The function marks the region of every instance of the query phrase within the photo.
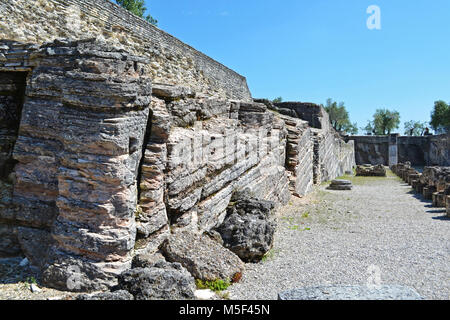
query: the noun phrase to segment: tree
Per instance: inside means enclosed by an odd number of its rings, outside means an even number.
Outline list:
[[[329,115],[330,121],[333,128],[337,131],[341,132],[345,131],[349,134],[354,135],[358,133],[357,123],[351,123],[350,121],[348,112],[345,107],[344,102],[339,103],[339,105],[330,98],[326,102],[325,106],[322,105]]]
[[[373,116],[373,122],[372,122],[374,129],[374,133],[377,135],[383,135],[390,134],[393,130],[398,128],[400,123],[400,116],[399,112],[395,111],[391,111],[387,109],[377,109],[375,114]]]
[[[404,133],[405,135],[414,136],[422,136],[424,132],[426,127],[427,127],[427,123],[425,122],[423,122],[411,120],[412,121],[405,122],[404,125],[405,132]]]
[[[281,96],[276,98],[271,102],[276,103],[280,103],[284,100],[283,99]]]
[[[371,135],[375,133],[375,129],[374,128],[373,123],[372,121],[368,121],[367,125],[365,127],[359,128],[364,131],[366,135]]]
[[[149,13],[146,17],[145,13],[147,10],[145,6],[144,0],[116,0],[116,3],[127,10],[140,17],[144,19],[150,23],[156,26],[158,22],[156,19],[154,19]]]
[[[434,102],[434,110],[432,111],[430,124],[433,129],[437,132],[450,132],[450,105],[445,102],[441,100]]]

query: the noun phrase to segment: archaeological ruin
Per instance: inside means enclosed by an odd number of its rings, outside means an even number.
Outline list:
[[[46,286],[63,290],[85,292],[109,289],[119,284],[136,298],[192,298],[192,288],[168,291],[151,289],[144,295],[134,287],[138,277],[143,283],[164,271],[176,281],[238,279],[244,271],[244,262],[258,261],[271,247],[274,225],[270,218],[273,210],[288,203],[292,196],[302,197],[324,182],[352,172],[356,164],[389,165],[389,137],[343,137],[331,127],[328,116],[323,107],[313,103],[291,102],[276,103],[263,99],[253,99],[244,77],[191,47],[107,0],[6,0],[0,6],[0,257],[24,256],[39,269]],[[413,138],[397,137],[398,163],[410,161],[415,165],[432,166],[419,173],[409,165],[394,165],[392,170],[438,206],[446,206],[450,216],[449,136]],[[245,232],[233,226],[240,218],[255,228]],[[153,264],[155,269],[144,269]]]
[[[66,290],[88,291],[107,288],[116,284],[118,275],[131,268],[133,257],[162,251],[170,262],[180,262],[197,278],[214,280],[218,276],[230,278],[242,269],[237,261],[229,272],[214,273],[214,260],[200,272],[196,262],[181,254],[188,238],[197,243],[196,250],[209,250],[220,245],[202,235],[221,227],[231,203],[246,195],[262,200],[270,200],[277,206],[287,203],[292,195],[302,196],[311,191],[313,186],[352,170],[354,163],[353,142],[345,143],[330,126],[326,112],[317,105],[300,103],[273,105],[266,101],[253,102],[244,78],[215,61],[106,0],[88,1],[19,1],[2,3],[2,10],[8,14],[8,22],[1,21],[0,65],[1,121],[1,159],[0,256],[23,255],[41,270],[44,282],[49,286]],[[233,252],[221,247],[228,262],[240,260]],[[31,6],[27,20],[17,14],[17,8]]]

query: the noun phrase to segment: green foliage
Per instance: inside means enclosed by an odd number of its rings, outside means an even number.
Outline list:
[[[412,121],[405,122],[404,125],[405,130],[404,134],[406,135],[413,136],[422,136],[424,132],[426,127],[427,127],[427,123],[425,122],[416,121],[410,120]]]
[[[278,97],[276,98],[271,102],[276,103],[280,103],[284,100],[283,99],[282,97]]]
[[[431,115],[431,123],[430,121],[431,126],[435,131],[439,133],[442,132],[450,132],[450,103],[448,104],[445,102],[441,100],[434,102],[434,108]]]
[[[371,135],[375,133],[375,129],[374,128],[373,123],[372,121],[368,121],[367,125],[365,127],[359,128],[367,135]]]
[[[32,277],[27,277],[26,282],[29,284],[33,284],[37,285],[37,282],[34,276],[30,276]]]
[[[298,225],[294,225],[287,228],[291,229],[289,230],[300,231],[307,231],[312,230],[308,227],[303,228],[302,226]]]
[[[212,281],[197,279],[196,280],[196,285],[198,289],[209,289],[216,292],[225,290],[231,285],[231,281],[226,281],[219,279]]]
[[[325,107],[322,105],[325,109],[329,115],[331,124],[335,130],[341,132],[343,131],[351,135],[354,135],[358,133],[357,123],[351,123],[350,121],[348,112],[345,107],[344,102],[339,103],[339,105],[331,99],[327,99]]]
[[[400,123],[400,116],[399,112],[386,109],[377,109],[373,117],[373,122],[372,122],[374,129],[374,133],[377,135],[383,135],[390,134],[393,130],[398,128]]]
[[[261,261],[264,262],[266,262],[275,258],[275,257],[280,251],[281,250],[271,248],[264,256],[263,256]]]
[[[158,22],[156,19],[155,19],[149,14],[145,16],[145,14],[147,10],[145,6],[144,0],[116,0],[116,3],[127,10],[131,12],[137,16],[142,18],[149,22],[150,23],[156,26]]]

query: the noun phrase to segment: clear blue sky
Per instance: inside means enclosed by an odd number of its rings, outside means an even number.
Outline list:
[[[253,97],[271,99],[280,96],[286,101],[325,103],[327,98],[345,102],[352,122],[357,122],[359,127],[364,127],[377,108],[395,109],[400,112],[402,125],[400,130],[403,134],[403,122],[410,120],[429,121],[434,101],[441,99],[450,103],[450,0],[440,0],[279,0],[146,0],[148,10],[159,22],[159,27],[246,77]],[[365,24],[370,15],[365,11],[372,4],[381,8],[381,30],[369,30]]]

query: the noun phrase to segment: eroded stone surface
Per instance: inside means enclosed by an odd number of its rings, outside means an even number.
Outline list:
[[[217,230],[221,235],[224,245],[240,257],[244,262],[258,262],[272,248],[276,224],[274,216],[272,211],[276,205],[273,202],[260,200],[252,198],[244,198],[236,201],[235,204],[228,209],[228,214],[224,221]]]
[[[67,289],[74,269],[81,280],[73,290],[90,290],[114,284],[115,272],[121,272],[131,264],[130,252],[134,246],[136,230],[135,216],[137,187],[136,182],[144,137],[148,120],[151,91],[150,80],[142,75],[142,65],[148,61],[94,39],[81,41],[59,40],[45,44],[30,54],[29,64],[35,66],[27,83],[26,97],[21,114],[21,120],[12,156],[17,163],[14,168],[14,183],[11,203],[15,209],[10,219],[20,226],[17,230],[18,241],[32,263],[43,268],[43,278],[49,286]]]
[[[358,165],[356,168],[356,176],[378,176],[385,177],[386,175],[386,168],[382,165],[378,165],[372,166],[374,165]]]
[[[244,269],[244,264],[237,255],[225,248],[215,241],[206,235],[198,235],[188,231],[173,233],[162,248],[163,253],[168,261],[181,263],[196,279],[207,280],[213,281],[218,279],[227,280],[231,280],[236,273],[241,273]]]
[[[194,299],[195,285],[194,279],[189,272],[178,263],[173,263],[161,262],[149,268],[137,268],[126,271],[119,276],[119,287],[123,290],[130,292],[136,300],[179,300]]]

